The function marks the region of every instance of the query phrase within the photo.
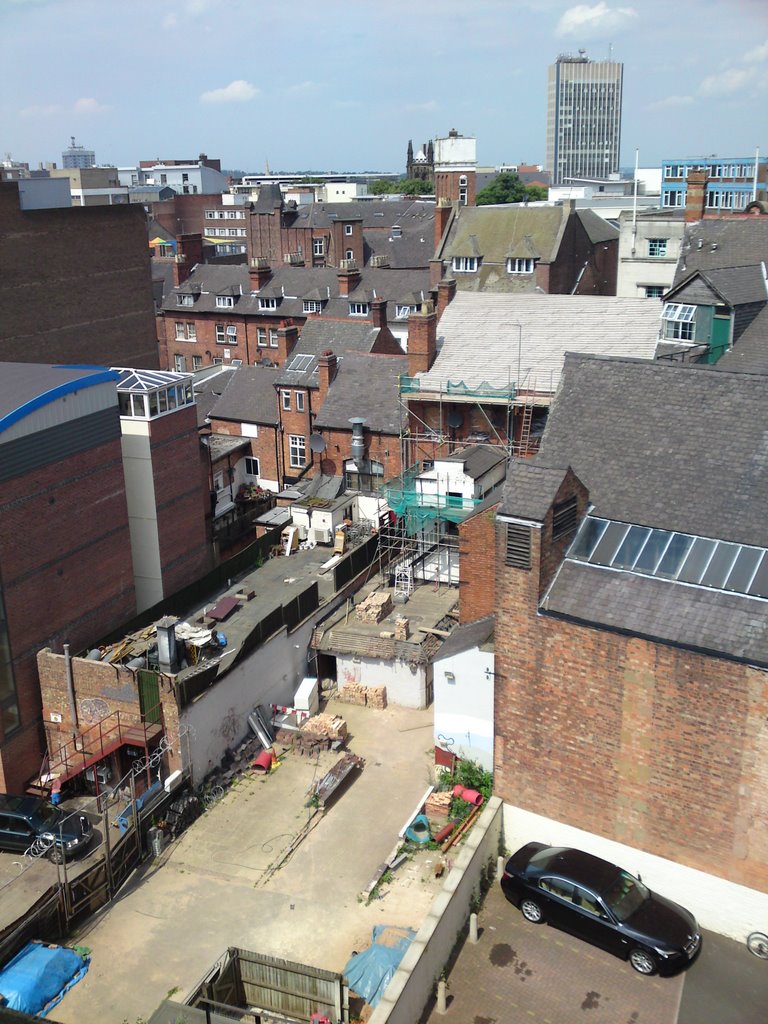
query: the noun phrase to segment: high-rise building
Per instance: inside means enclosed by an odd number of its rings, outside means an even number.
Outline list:
[[[605,178],[619,170],[623,73],[623,64],[609,60],[593,61],[587,58],[585,51],[580,50],[578,56],[560,55],[548,71],[547,139],[546,148],[547,169],[551,172],[553,185],[563,184],[574,178]]]
[[[75,143],[75,137],[71,137],[71,144],[69,148],[63,151],[62,155],[63,165],[63,169],[84,168],[90,168],[96,166],[95,152]]]

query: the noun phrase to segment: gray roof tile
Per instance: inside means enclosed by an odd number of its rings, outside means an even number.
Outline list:
[[[503,498],[502,509],[517,517],[542,523],[568,471],[568,468],[550,468],[538,465],[538,460],[513,459],[508,466]]]
[[[408,365],[407,357],[349,352],[340,359],[337,374],[329,389],[324,403],[314,422],[317,428],[330,428],[350,430],[349,417],[360,416],[364,417],[367,430],[398,436],[400,429],[400,407],[398,383],[399,375],[407,373]]]
[[[276,380],[276,370],[262,366],[242,366],[235,370],[220,397],[209,412],[209,417],[273,426],[277,425],[277,403],[274,388]]]
[[[675,280],[675,285],[692,271],[698,269],[709,270],[757,264],[763,261],[768,262],[768,217],[746,217],[742,218],[706,219],[686,225]]]
[[[435,663],[454,655],[466,652],[485,644],[493,637],[495,625],[495,616],[491,615],[457,627],[445,641],[434,658]]]

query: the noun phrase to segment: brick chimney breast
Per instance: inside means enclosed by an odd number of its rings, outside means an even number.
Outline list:
[[[313,403],[313,412],[319,412],[323,404],[329,388],[335,378],[338,367],[338,361],[336,356],[331,349],[324,350],[318,359],[318,388],[317,395]]]
[[[687,178],[687,184],[686,203],[684,217],[686,223],[694,222],[703,219],[705,212],[706,197],[708,177],[706,171],[690,171]]]
[[[252,291],[257,292],[268,283],[271,278],[272,274],[271,268],[267,257],[260,256],[251,258],[248,269],[250,282]]]
[[[436,352],[437,318],[433,302],[429,301],[422,304],[420,312],[411,314],[408,320],[408,371],[410,376],[414,376],[418,373],[425,373],[430,369],[434,361]]]

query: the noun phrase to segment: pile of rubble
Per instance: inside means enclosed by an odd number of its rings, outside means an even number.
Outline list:
[[[380,710],[387,709],[387,687],[382,685],[366,686],[356,683],[345,683],[339,690],[336,699],[342,702],[360,706],[365,706]]]
[[[430,820],[447,820],[449,816],[453,796],[451,792],[432,792],[425,802],[425,813]]]
[[[311,717],[302,723],[298,731],[292,735],[291,739],[297,752],[302,755],[306,754],[313,755],[320,751],[343,745],[347,735],[347,727],[346,722],[341,716],[321,713]]]
[[[387,592],[377,591],[368,596],[365,600],[356,606],[355,611],[358,621],[370,624],[377,624],[389,615],[393,607],[391,595]]]

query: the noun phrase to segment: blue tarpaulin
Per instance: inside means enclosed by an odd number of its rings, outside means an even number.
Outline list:
[[[343,970],[350,988],[360,996],[372,1007],[376,1007],[409,946],[416,934],[412,929],[393,926],[380,925],[374,926],[372,934],[373,944],[367,949],[351,958]]]
[[[7,1007],[30,1015],[44,1017],[60,1000],[66,991],[87,973],[89,960],[73,950],[65,947],[49,945],[34,941],[27,944],[0,972],[0,993],[4,998]]]

